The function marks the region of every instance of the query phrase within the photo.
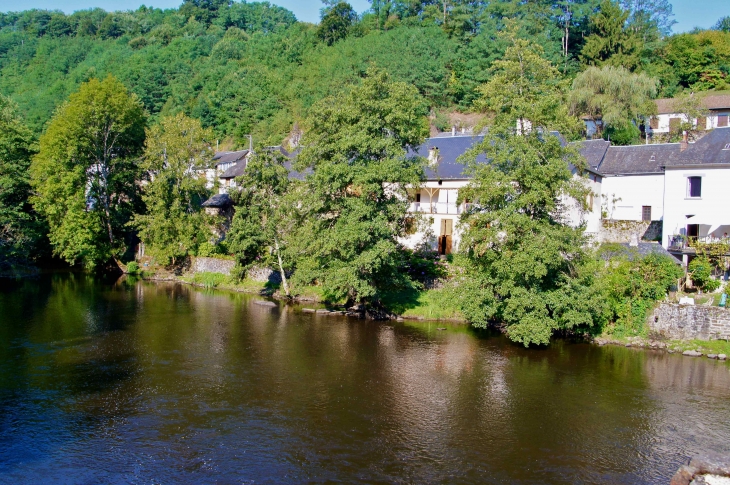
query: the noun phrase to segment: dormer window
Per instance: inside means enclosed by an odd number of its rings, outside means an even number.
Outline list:
[[[687,182],[687,198],[700,198],[701,196],[702,177],[697,176],[687,177],[688,184]]]
[[[730,150],[730,143],[729,143],[725,145],[723,149],[724,150]]]

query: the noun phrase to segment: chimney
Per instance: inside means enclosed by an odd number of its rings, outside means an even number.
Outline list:
[[[452,136],[455,136],[456,134],[456,127],[454,126],[452,126]]]
[[[688,147],[688,135],[686,129],[684,132],[683,130],[682,140],[680,146],[680,150],[681,152],[685,151]]]
[[[465,127],[462,127],[461,130],[461,134],[465,134]]]

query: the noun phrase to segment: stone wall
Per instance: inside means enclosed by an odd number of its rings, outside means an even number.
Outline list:
[[[194,273],[200,273],[204,272],[219,273],[227,275],[230,275],[235,265],[235,261],[231,260],[205,257],[197,257],[193,259],[191,270]]]
[[[639,240],[650,241],[660,241],[662,236],[662,221],[638,221],[616,220],[602,220],[600,225],[598,237],[598,242],[603,243],[626,243],[631,241],[631,237],[635,234]]]
[[[650,318],[648,323],[651,330],[672,339],[680,339],[684,340],[697,339],[705,340],[730,338],[730,311],[724,308],[674,304],[676,303],[660,303]]]
[[[275,271],[267,267],[263,267],[253,266],[247,270],[246,275],[247,278],[254,281],[264,283],[268,282],[274,284],[281,284],[281,276],[279,271]]]

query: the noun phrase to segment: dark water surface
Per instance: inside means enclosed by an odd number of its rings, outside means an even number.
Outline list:
[[[537,483],[664,484],[687,457],[708,451],[730,454],[730,364],[625,348],[558,342],[546,350],[526,350],[498,336],[479,335],[465,327],[431,323],[383,323],[299,313],[296,308],[268,308],[254,304],[255,297],[194,289],[180,285],[133,282],[104,283],[86,276],[65,274],[27,282],[4,282],[0,288],[0,483],[8,483],[488,483]]]

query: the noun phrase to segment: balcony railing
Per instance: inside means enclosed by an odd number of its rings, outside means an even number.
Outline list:
[[[730,244],[730,237],[724,237],[720,238],[712,236],[702,236],[702,237],[678,235],[668,236],[668,247],[670,250],[681,251],[695,248],[699,244],[723,244],[727,245]]]
[[[448,214],[459,215],[466,211],[470,208],[471,204],[465,203],[460,205],[447,203],[437,203],[439,202],[432,203],[414,202],[410,204],[409,212],[417,212],[431,214]]]

